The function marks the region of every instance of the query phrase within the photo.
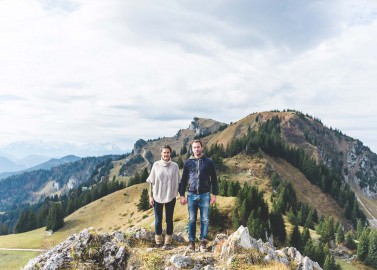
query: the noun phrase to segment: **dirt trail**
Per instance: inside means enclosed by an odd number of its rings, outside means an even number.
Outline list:
[[[150,165],[150,163],[146,157],[145,158],[146,152],[145,148],[143,148],[142,156],[146,162],[146,166],[145,164],[141,169],[142,170]]]
[[[358,199],[359,204],[361,204],[364,209],[372,218],[367,220],[369,221],[369,222],[371,226],[375,227],[376,229],[377,225],[377,220],[364,204],[359,198],[356,194],[357,201]]]
[[[24,251],[39,252],[44,252],[47,250],[39,249],[20,249],[16,248],[18,249],[14,248],[0,248],[0,251]]]

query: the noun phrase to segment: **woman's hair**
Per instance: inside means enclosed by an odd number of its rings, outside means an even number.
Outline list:
[[[161,152],[163,149],[169,149],[171,154],[172,151],[172,149],[169,145],[165,145],[161,148]]]

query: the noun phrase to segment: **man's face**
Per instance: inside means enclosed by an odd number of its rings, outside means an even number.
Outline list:
[[[200,157],[202,154],[202,147],[200,143],[198,142],[194,142],[192,145],[192,150],[195,157]]]
[[[161,152],[162,159],[166,161],[168,161],[170,158],[170,152],[169,148],[163,148]]]

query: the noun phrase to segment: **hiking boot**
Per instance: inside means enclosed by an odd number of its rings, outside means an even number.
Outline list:
[[[162,235],[155,235],[155,246],[158,248],[162,247],[162,243],[163,239]]]
[[[163,249],[165,249],[166,250],[171,248],[172,239],[172,235],[166,235],[165,238],[164,244],[162,248]]]
[[[202,241],[201,239],[200,247],[200,251],[203,252],[207,251],[207,246],[206,248],[207,242],[204,238]]]
[[[195,251],[195,242],[193,241],[189,241],[189,243],[187,247],[188,250]]]

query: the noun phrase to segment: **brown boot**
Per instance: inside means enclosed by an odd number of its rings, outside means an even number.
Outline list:
[[[203,252],[207,251],[207,243],[206,239],[202,239],[204,240],[201,240],[200,247],[200,251]]]
[[[195,251],[195,242],[193,241],[189,241],[189,243],[187,247],[187,250],[194,251]]]
[[[172,241],[172,235],[166,235],[165,237],[164,246],[161,248],[166,249],[170,249]]]
[[[162,235],[155,235],[155,239],[156,247],[161,247],[162,245],[163,239]]]

